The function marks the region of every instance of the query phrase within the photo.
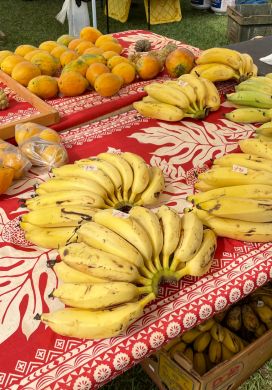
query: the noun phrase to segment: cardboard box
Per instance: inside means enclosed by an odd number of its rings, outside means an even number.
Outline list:
[[[256,341],[247,346],[244,350],[237,354],[230,360],[221,363],[202,376],[201,376],[193,369],[192,364],[187,358],[180,354],[176,353],[172,360],[167,352],[164,348],[156,354],[158,362],[153,361],[151,357],[149,360],[142,363],[143,368],[161,390],[234,390],[267,361],[272,357],[272,331],[268,331]]]

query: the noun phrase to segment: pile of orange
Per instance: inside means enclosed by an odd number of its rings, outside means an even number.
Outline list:
[[[149,70],[153,67],[157,68],[159,64],[144,63],[141,67],[137,67],[126,58],[121,55],[123,48],[116,38],[109,34],[105,35],[95,28],[90,26],[82,28],[79,38],[64,34],[55,41],[44,41],[37,47],[26,44],[18,46],[14,52],[6,50],[0,51],[0,69],[8,74],[17,81],[28,88],[32,92],[43,99],[55,98],[59,93],[65,96],[74,96],[81,95],[89,88],[94,89],[102,96],[108,97],[117,93],[123,85],[131,84],[137,76],[146,80],[146,74],[151,74]]]

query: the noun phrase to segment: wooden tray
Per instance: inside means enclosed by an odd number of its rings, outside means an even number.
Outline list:
[[[6,139],[14,137],[15,131],[15,125],[19,123],[30,122],[34,122],[43,125],[48,126],[53,124],[59,122],[60,118],[59,112],[54,108],[32,93],[26,88],[13,79],[7,74],[0,70],[0,80],[4,83],[19,96],[23,98],[27,102],[31,104],[38,112],[38,113],[32,115],[22,119],[16,120],[0,125],[0,139]]]

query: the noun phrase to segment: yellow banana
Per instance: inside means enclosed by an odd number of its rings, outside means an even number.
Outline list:
[[[222,344],[214,339],[212,339],[209,346],[209,358],[212,363],[216,363],[217,364],[221,362],[222,358]]]
[[[171,270],[175,271],[180,263],[184,263],[190,261],[195,255],[198,251],[201,245],[203,237],[203,225],[197,216],[193,213],[185,213],[181,219],[181,233],[179,243],[174,253],[174,256],[170,268]]]
[[[270,136],[268,137],[260,134],[256,134],[256,138],[263,141],[268,143],[272,142],[272,138]]]
[[[271,85],[265,81],[260,78],[254,79],[250,78],[234,87],[236,92],[243,91],[252,91],[261,92],[267,94],[271,94],[272,92],[272,85]]]
[[[214,47],[216,48],[211,48],[204,51],[203,51],[197,59],[196,62],[197,65],[201,64],[216,63],[224,64],[229,66],[236,70],[240,69],[242,60],[241,59],[241,54],[238,52],[234,50],[226,48],[218,48]]]
[[[129,198],[129,203],[133,203],[135,198],[138,194],[143,192],[147,186],[149,182],[149,168],[146,163],[144,159],[140,156],[134,153],[130,152],[123,152],[122,156],[130,165],[132,169],[133,173],[133,182],[131,188],[131,192]]]
[[[211,111],[217,111],[220,107],[221,102],[219,93],[216,87],[213,82],[204,77],[200,77],[200,79],[205,86],[206,90],[205,105]]]
[[[206,228],[203,235],[203,240],[198,252],[196,254],[191,260],[185,263],[185,267],[175,273],[176,277],[179,279],[186,275],[197,276],[201,276],[208,272],[210,268],[216,248],[217,243],[216,236],[212,230]]]
[[[181,339],[184,343],[189,344],[193,343],[196,338],[203,333],[198,329],[196,327],[187,331],[181,335]]]
[[[201,331],[201,332],[205,332],[210,330],[215,323],[215,320],[212,318],[209,319],[201,323],[197,326],[197,329]]]
[[[126,330],[129,325],[138,318],[143,315],[143,309],[150,301],[154,299],[154,294],[150,294],[137,302],[124,304],[110,309],[94,311],[75,308],[67,308],[50,313],[43,313],[40,317],[41,321],[47,325],[55,332],[64,336],[91,339],[96,339],[107,338],[117,336],[121,333]]]
[[[202,332],[194,341],[193,347],[196,352],[203,352],[208,346],[211,340],[211,335],[208,331],[206,332]]]
[[[160,120],[169,121],[179,121],[183,119],[185,115],[184,111],[181,109],[171,104],[168,104],[160,102],[152,102],[141,101],[133,103],[133,105],[134,109],[139,112],[142,116]]]
[[[221,361],[223,362],[224,361],[229,360],[236,354],[234,353],[227,348],[223,343],[222,346],[222,357]]]
[[[226,328],[223,330],[225,331],[225,335],[223,340],[222,342],[225,347],[229,350],[235,354],[239,352],[241,349],[241,344],[238,337]]]
[[[254,311],[258,316],[263,323],[268,326],[269,329],[271,329],[272,319],[272,309],[261,300],[263,299],[259,299],[257,300],[250,303],[250,304]]]
[[[190,103],[186,95],[182,92],[176,89],[166,85],[157,83],[153,83],[144,87],[145,90],[149,96],[162,102],[163,103],[171,104],[180,108],[186,112],[189,109]]]
[[[233,122],[238,123],[265,123],[271,121],[271,110],[269,109],[263,109],[252,107],[245,107],[243,108],[238,108],[230,112],[225,114],[225,118]]]
[[[131,216],[118,210],[109,209],[107,210],[101,210],[93,216],[93,221],[109,229],[117,234],[127,241],[136,248],[145,260],[148,261],[152,258],[152,246],[149,238],[145,229]]]
[[[272,160],[272,146],[271,144],[259,139],[246,139],[239,141],[239,146],[243,153],[254,154],[261,157],[265,158],[269,160]]]
[[[225,187],[221,187],[213,189],[212,190],[187,196],[187,200],[195,204],[207,201],[208,200],[220,198],[225,196],[228,197],[235,197],[242,198],[242,197],[254,199],[272,199],[272,186],[263,184],[264,185],[254,184],[249,184],[247,185],[241,185]]]
[[[162,205],[157,211],[157,215],[161,224],[163,232],[163,240],[162,257],[163,269],[169,268],[169,259],[172,254],[176,249],[179,242],[181,230],[181,219],[177,212],[166,205]]]
[[[272,182],[272,173],[265,171],[259,171],[247,168],[241,170],[239,166],[237,170],[236,168],[228,167],[213,166],[210,170],[204,172],[199,175],[199,179],[204,181],[208,184],[215,187],[222,187],[238,185],[251,184],[266,184]]]
[[[203,180],[200,180],[194,184],[195,189],[201,191],[209,191],[213,189],[214,189],[214,187],[208,184]]]
[[[53,269],[60,280],[65,283],[78,283],[76,284],[83,283],[103,283],[108,282],[108,280],[104,278],[98,278],[79,271],[69,266],[68,266],[65,262],[61,261],[60,262],[56,262],[53,267]]]
[[[201,65],[200,65],[195,68],[194,68],[196,73],[200,75],[202,78],[206,78],[212,82],[229,80],[230,79],[239,79],[239,76],[237,72],[232,68],[226,65],[220,64],[213,64],[215,65],[210,64],[210,66],[206,69],[200,70],[199,67],[203,66]]]
[[[57,168],[52,168],[52,173],[57,177],[63,177],[61,176],[68,177],[80,177],[84,178],[89,179],[89,178],[95,181],[103,187],[107,194],[110,199],[114,198],[114,192],[115,190],[114,185],[109,176],[100,169],[93,166],[72,164],[68,164]]]
[[[69,266],[77,270],[98,278],[104,278],[114,281],[135,282],[139,276],[137,268],[127,261],[118,257],[117,256],[103,251],[89,246],[82,242],[78,243],[74,243],[60,248],[59,253],[62,261],[63,261]]]
[[[266,122],[266,125],[269,125],[265,127],[264,126],[260,126],[260,127],[255,129],[256,134],[257,136],[260,135],[268,137],[272,140],[272,125],[271,120],[270,122]]]
[[[187,359],[193,363],[193,359],[194,353],[192,348],[188,346],[183,353],[183,354]]]
[[[186,348],[187,348],[187,344],[183,342],[177,341],[179,342],[174,345],[174,347],[173,345],[169,351],[169,354],[172,359],[174,358],[174,354],[178,353],[179,354],[183,354]]]
[[[111,230],[101,225],[94,222],[88,222],[80,227],[77,231],[81,240],[92,247],[99,249],[117,256],[120,258],[128,261],[137,267],[141,267],[143,264],[143,259],[141,255],[137,249],[120,236]]]
[[[197,373],[201,376],[205,374],[207,370],[207,368],[205,356],[202,352],[195,352],[193,358],[193,366]]]
[[[39,195],[47,193],[62,191],[90,191],[91,193],[95,193],[99,195],[106,200],[107,194],[103,187],[93,180],[79,177],[53,177],[39,185],[35,192]]]
[[[251,242],[267,242],[272,241],[272,223],[247,222],[234,219],[221,218],[210,215],[208,212],[194,208],[193,210],[198,216],[202,220],[203,224],[207,226],[215,232],[219,236],[239,240]]]
[[[266,333],[267,329],[265,325],[266,324],[261,323],[254,333],[255,337],[259,338],[260,337],[264,334]]]
[[[24,222],[28,222],[34,225],[41,227],[60,227],[71,226],[77,227],[82,223],[86,221],[91,221],[93,216],[98,210],[93,208],[74,205],[75,206],[67,206],[65,207],[61,206],[47,207],[39,209],[39,208],[21,216],[21,220]]]
[[[29,241],[40,247],[45,248],[52,249],[56,249],[69,243],[77,242],[78,238],[77,232],[74,227],[57,227],[53,228],[43,227],[39,227],[35,226],[35,228],[28,229],[25,233],[25,238]],[[23,228],[23,222],[19,225]]]
[[[239,306],[232,306],[228,312],[226,316],[226,326],[233,331],[236,332],[240,330],[242,326],[242,314],[241,307]]]
[[[244,77],[242,78],[247,78],[252,76],[253,60],[251,56],[247,53],[240,53],[241,61],[241,66],[239,70],[240,75]]]
[[[197,105],[196,106],[196,101],[197,97],[194,89],[189,83],[184,81],[180,79],[176,80],[178,81],[172,81],[172,80],[164,82],[164,84],[173,87],[171,88],[175,88],[180,91],[184,93],[187,97],[190,103],[190,106],[194,109],[198,111],[199,109]]]
[[[151,166],[149,169],[150,180],[148,185],[144,191],[136,197],[135,201],[135,205],[143,206],[146,205],[155,204],[157,201],[161,193],[164,189],[165,185],[163,172],[162,171],[159,167]]]
[[[107,282],[95,284],[89,283],[80,284],[72,283],[64,283],[54,290],[50,296],[57,298],[63,303],[68,306],[78,308],[96,310],[100,310],[122,304],[135,301],[141,294],[145,294],[151,291],[151,287],[138,287],[131,283],[123,282],[111,282],[107,281]]]
[[[197,204],[196,206],[198,209],[206,211],[210,214],[221,218],[225,218],[236,219],[241,221],[256,222],[272,222],[272,200],[261,200],[244,198],[230,197],[222,197],[220,198],[214,199],[202,202]]]
[[[256,77],[258,74],[258,68],[256,64],[253,64],[252,69],[252,77]]]
[[[160,101],[151,97],[151,96],[148,95],[142,98],[142,100],[143,102],[148,103],[161,103]]]
[[[159,257],[163,247],[163,233],[162,228],[160,224],[159,219],[155,213],[148,209],[140,206],[132,207],[129,213],[142,227],[146,231],[150,241],[152,245],[153,253],[152,257],[155,265],[158,270],[162,269],[160,262],[160,258]]]
[[[223,166],[227,167],[231,167],[235,166],[235,165],[252,169],[258,171],[264,171],[271,172],[272,174],[272,167],[271,160],[266,159],[255,155],[244,153],[231,153],[215,159],[213,163],[215,165]]]
[[[187,82],[194,89],[196,96],[196,103],[199,110],[203,110],[205,108],[206,96],[206,90],[205,86],[198,76],[191,74],[183,74],[178,78],[178,82],[179,81]]]
[[[98,157],[89,157],[91,158],[87,158],[75,161],[75,164],[87,167],[96,167],[97,169],[101,169],[111,180],[114,185],[115,189],[115,193],[118,198],[119,201],[123,199],[120,199],[120,192],[122,188],[122,179],[120,174],[117,168],[113,165],[107,161],[103,160]],[[113,200],[117,203],[117,199],[114,196]]]
[[[217,323],[215,323],[212,327],[210,331],[210,333],[213,339],[218,342],[222,343],[224,339],[225,335],[225,328],[219,324]]]

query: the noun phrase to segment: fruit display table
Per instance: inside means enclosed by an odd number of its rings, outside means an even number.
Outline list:
[[[88,92],[80,96],[72,97],[60,97],[46,101],[51,105],[59,112],[61,118],[60,122],[53,126],[55,130],[62,130],[88,121],[99,117],[119,109],[130,104],[147,94],[142,90],[144,86],[152,81],[141,81],[137,80],[123,88],[117,94],[109,98],[102,97],[97,93],[93,91]],[[162,49],[167,43],[172,42],[181,47],[189,48],[196,56],[199,52],[199,49],[148,31],[142,30],[132,30],[113,34],[120,42],[124,48],[122,55],[127,56],[134,52],[135,42],[141,39],[149,39],[152,46],[152,50]],[[0,112],[0,125],[12,121],[20,119],[25,119],[36,112],[34,108],[17,96],[2,83],[0,78],[0,88],[4,88],[10,99],[10,107],[4,112]],[[163,71],[158,79],[167,77]]]
[[[26,241],[19,227],[19,216],[25,212],[18,199],[29,198],[33,193],[33,185],[47,179],[49,175],[34,167],[23,180],[15,182],[1,201],[0,272],[1,289],[0,362],[0,389],[60,389],[64,390],[95,389],[101,386],[157,350],[166,342],[237,301],[268,281],[272,276],[272,243],[260,244],[246,243],[229,239],[218,239],[218,246],[210,272],[201,278],[184,277],[179,284],[175,282],[162,284],[158,299],[147,306],[144,315],[131,325],[125,333],[115,338],[100,340],[85,340],[63,337],[54,333],[33,317],[38,313],[56,310],[62,306],[60,302],[48,297],[57,284],[57,279],[52,269],[47,267],[47,261],[56,259],[56,250],[43,250]],[[93,123],[62,132],[62,140],[68,152],[70,161],[107,151],[131,151],[139,154],[149,163],[160,167],[165,174],[166,187],[158,203],[171,205],[180,212],[190,205],[185,199],[192,192],[197,173],[205,170],[212,158],[237,150],[237,142],[241,139],[251,137],[254,127],[250,125],[238,125],[225,119],[223,114],[231,109],[224,102],[219,111],[212,113],[203,121],[186,120],[171,123],[143,118],[133,110]]]

